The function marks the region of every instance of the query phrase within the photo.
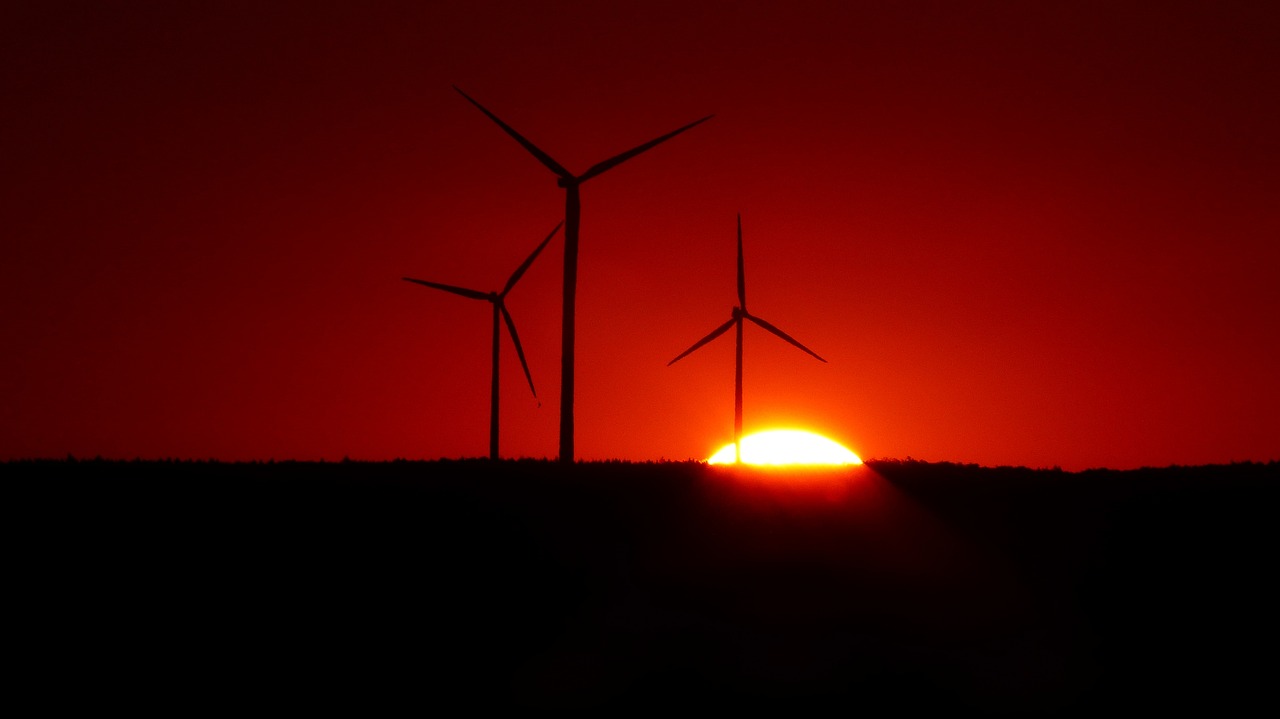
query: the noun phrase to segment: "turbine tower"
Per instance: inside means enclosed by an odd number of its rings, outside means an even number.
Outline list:
[[[819,360],[825,363],[824,359],[775,326],[761,318],[749,313],[746,306],[745,279],[741,221],[739,213],[737,220],[738,249],[737,256],[737,287],[739,304],[732,309],[730,320],[717,328],[670,361],[668,367],[723,334],[731,327],[736,326],[735,406],[734,442],[735,450],[735,461],[741,461],[740,446],[743,422],[743,335],[744,319],[752,322]]]
[[[476,107],[557,176],[557,185],[566,191],[564,268],[563,277],[562,353],[559,453],[560,462],[572,463],[574,458],[574,365],[576,288],[580,207],[579,186],[588,180],[711,118],[710,115],[596,164],[576,176],[455,85],[455,90]]]
[[[499,377],[500,317],[506,324],[531,390],[536,399],[536,392],[515,325],[505,305],[505,298],[564,223],[560,222],[510,277],[501,291],[487,293],[460,287],[407,277],[403,280],[442,290],[468,298],[486,301],[492,304],[492,352],[490,438],[490,459],[499,459]]]

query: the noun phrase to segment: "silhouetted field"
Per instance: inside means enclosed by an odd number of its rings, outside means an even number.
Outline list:
[[[258,463],[46,461],[1,464],[13,560],[8,572],[10,681],[52,707],[71,701],[133,707],[374,708],[396,703],[415,711],[461,701],[469,708],[661,709],[687,707],[866,710],[963,709],[1082,712],[1103,709],[1237,708],[1274,705],[1277,509],[1280,463],[1072,473],[886,460],[840,472],[775,474],[680,463],[643,464],[465,460],[429,462]]]

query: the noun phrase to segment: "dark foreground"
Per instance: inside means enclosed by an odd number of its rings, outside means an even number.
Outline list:
[[[102,707],[294,709],[311,706],[366,710],[394,704],[417,710],[445,707],[640,710],[715,708],[868,710],[965,709],[1079,713],[1101,709],[1226,709],[1275,705],[1277,555],[1280,464],[1078,473],[890,461],[827,475],[743,474],[697,464],[476,462],[272,464],[45,462],[0,465],[11,535],[7,588],[9,683],[49,708],[86,702]]]

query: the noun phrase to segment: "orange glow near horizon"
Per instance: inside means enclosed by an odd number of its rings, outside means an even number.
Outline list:
[[[805,466],[861,465],[862,461],[855,453],[837,442],[810,431],[793,429],[780,429],[760,432],[745,436],[741,441],[741,464],[768,466],[798,465]],[[735,462],[735,446],[731,443],[721,448],[706,461],[711,464],[731,464]]]

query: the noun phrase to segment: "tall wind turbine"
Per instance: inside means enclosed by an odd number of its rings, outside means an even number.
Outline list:
[[[532,393],[536,399],[536,392],[515,325],[505,305],[505,298],[564,223],[560,222],[510,277],[500,292],[483,292],[455,286],[406,277],[403,280],[442,290],[468,298],[486,301],[492,304],[492,359],[491,382],[490,451],[490,459],[499,459],[499,377],[500,317],[506,324]]]
[[[733,307],[730,320],[717,328],[670,361],[668,367],[723,334],[731,327],[736,326],[735,408],[734,442],[735,448],[735,461],[741,461],[740,449],[743,421],[743,335],[744,319],[752,322],[819,360],[825,363],[824,359],[775,326],[761,318],[749,313],[746,306],[745,280],[741,220],[739,213],[737,220],[738,251],[737,256],[737,274],[738,306]]]
[[[574,456],[574,375],[575,307],[580,209],[579,186],[588,180],[711,118],[710,115],[594,165],[581,174],[576,176],[455,85],[454,89],[500,127],[540,162],[557,176],[557,185],[566,191],[564,271],[563,275],[562,362],[560,417],[559,458],[561,462],[572,463]]]

